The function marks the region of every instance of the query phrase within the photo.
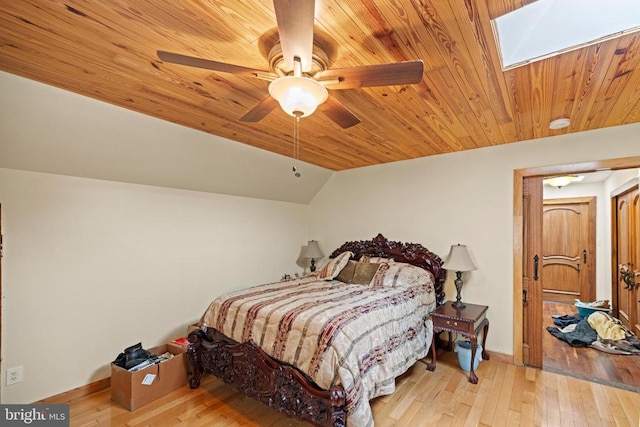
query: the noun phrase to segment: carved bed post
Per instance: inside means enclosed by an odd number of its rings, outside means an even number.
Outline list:
[[[203,371],[198,359],[198,354],[197,350],[201,343],[205,332],[199,329],[191,332],[188,336],[189,345],[187,349],[187,359],[190,366],[191,376],[189,383],[190,389],[195,389],[199,387]]]

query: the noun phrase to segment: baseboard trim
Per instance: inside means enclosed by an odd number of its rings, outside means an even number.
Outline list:
[[[488,352],[490,356],[491,360],[497,361],[510,364],[514,364],[514,360],[513,355],[510,355],[498,352],[490,351],[488,351]]]
[[[40,403],[57,404],[68,403],[73,400],[91,395],[92,394],[110,388],[110,382],[111,378],[107,376],[107,378],[99,380],[83,386],[58,394],[41,400],[34,403]]]

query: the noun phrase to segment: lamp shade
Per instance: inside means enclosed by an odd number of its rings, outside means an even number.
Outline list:
[[[328,94],[327,89],[321,84],[316,81],[306,77],[290,76],[284,76],[272,81],[268,88],[270,95],[277,100],[284,111],[291,116],[295,116],[294,112],[300,112],[304,118],[313,113],[319,105],[326,101]]]
[[[305,258],[309,258],[316,259],[321,258],[324,256],[321,250],[317,241],[313,240],[310,240],[307,245],[303,255]]]
[[[448,270],[465,272],[466,271],[472,271],[477,269],[470,257],[467,249],[466,245],[456,244],[458,245],[452,245],[449,253],[445,261],[442,266],[443,268]]]

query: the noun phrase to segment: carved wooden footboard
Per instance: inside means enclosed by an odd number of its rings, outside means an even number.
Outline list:
[[[319,426],[327,426],[342,427],[346,426],[346,402],[344,389],[340,386],[328,390],[322,390],[305,377],[295,368],[274,359],[268,355],[252,341],[238,343],[212,328],[208,328],[206,332],[199,329],[190,333],[188,339],[190,343],[187,355],[192,368],[191,388],[198,388],[203,373],[211,373],[237,388],[243,393],[262,402],[288,416],[304,420]]]

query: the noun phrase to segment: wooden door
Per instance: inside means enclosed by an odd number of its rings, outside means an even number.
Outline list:
[[[616,229],[617,241],[617,260],[616,265],[621,264],[629,264],[632,262],[631,257],[630,228],[629,230],[630,221],[631,207],[629,193],[625,193],[617,196],[617,225]],[[631,311],[631,292],[626,289],[618,274],[614,287],[614,291],[617,297],[617,302],[616,306],[617,316],[624,325],[630,328],[632,320]]]
[[[543,240],[543,194],[543,185],[541,177],[526,177],[523,182],[523,264],[522,268],[523,276],[523,310],[522,335],[523,339],[522,348],[523,363],[530,366],[542,368],[542,311],[543,307],[542,300],[542,285],[543,281],[541,276]]]
[[[595,197],[584,197],[586,198],[550,199],[544,201],[543,216],[543,261],[542,273],[544,286],[543,291],[543,300],[573,304],[576,298],[582,301],[594,301],[596,297],[595,286],[595,218],[596,212]]]
[[[629,289],[621,279],[619,273],[618,264],[627,264],[631,270],[640,270],[640,195],[638,185],[616,197],[616,216],[615,220],[616,240],[615,248],[616,258],[614,265],[616,273],[613,289],[614,294],[617,298],[614,305],[615,313],[624,325],[631,329],[636,335],[640,335],[640,291],[637,287]]]
[[[640,269],[640,193],[637,187],[630,195],[630,211],[629,226],[631,238],[631,258],[634,270]],[[640,288],[637,287],[629,293],[630,299],[630,306],[633,317],[632,330],[636,336],[640,336]]]

